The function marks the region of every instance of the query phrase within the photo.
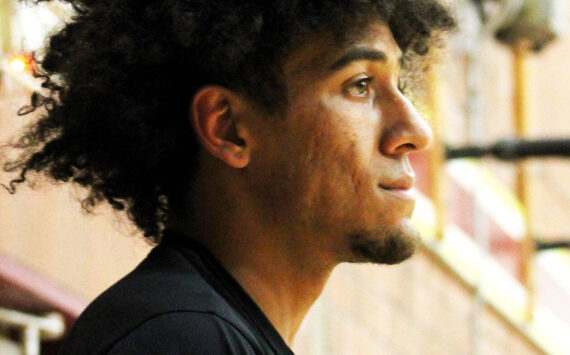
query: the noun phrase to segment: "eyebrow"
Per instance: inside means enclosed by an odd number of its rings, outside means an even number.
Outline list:
[[[352,62],[362,60],[376,61],[385,62],[387,59],[387,55],[382,51],[374,49],[366,48],[353,48],[347,52],[333,64],[329,68],[330,71],[336,71],[346,66]],[[404,58],[402,55],[399,60],[401,67],[403,67]]]
[[[336,71],[346,66],[352,62],[361,60],[378,61],[383,62],[387,60],[387,55],[383,52],[378,50],[366,48],[353,48],[347,52],[342,56],[330,67],[330,71]]]

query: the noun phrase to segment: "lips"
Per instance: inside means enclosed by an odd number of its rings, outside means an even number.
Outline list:
[[[404,200],[415,201],[416,199],[415,193],[413,192],[413,188],[415,177],[413,174],[406,174],[394,180],[390,180],[389,182],[380,183],[378,186],[382,191],[400,199]]]
[[[415,180],[415,175],[411,174],[407,174],[402,176],[395,180],[391,180],[391,181],[379,184],[379,187],[385,190],[404,191],[409,191],[413,187]]]

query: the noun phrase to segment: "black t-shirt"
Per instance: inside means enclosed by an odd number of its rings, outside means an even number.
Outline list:
[[[78,319],[61,349],[61,354],[258,354],[292,354],[292,352],[260,309],[210,252],[198,243],[168,230],[163,240],[136,269],[106,291],[91,303]]]

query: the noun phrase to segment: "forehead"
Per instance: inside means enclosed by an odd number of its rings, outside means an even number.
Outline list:
[[[286,78],[290,78],[310,73],[317,74],[319,73],[326,74],[351,51],[358,48],[380,52],[385,55],[385,60],[399,62],[402,56],[402,53],[394,38],[389,26],[382,22],[375,22],[369,24],[360,30],[346,35],[342,40],[336,40],[329,34],[317,34],[308,37],[306,42],[300,48],[290,55],[284,66],[284,73]]]

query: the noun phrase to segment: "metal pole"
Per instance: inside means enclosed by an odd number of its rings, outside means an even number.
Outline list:
[[[532,235],[532,228],[530,220],[530,206],[529,183],[527,173],[527,163],[524,161],[519,161],[516,166],[517,171],[516,188],[516,193],[523,206],[523,210],[526,226],[526,233],[521,245],[521,278],[527,292],[526,318],[531,322],[533,319],[533,312],[535,301],[533,278],[533,266],[535,249],[535,245]],[[522,138],[528,135],[529,105],[528,76],[528,57],[531,47],[530,42],[523,40],[516,44],[513,49],[514,90],[513,97],[515,125],[515,129],[518,136]]]
[[[12,50],[12,18],[14,11],[14,0],[0,0],[0,25],[1,47],[1,51],[0,55],[8,53]]]
[[[40,331],[37,327],[33,326],[29,326],[24,329],[23,339],[24,351],[24,355],[40,355]]]
[[[507,138],[491,144],[483,145],[471,145],[460,147],[456,147],[446,146],[446,159],[473,158],[481,158],[485,156],[491,156],[498,159],[509,161],[527,158],[544,158],[549,157],[566,158],[570,158],[570,138],[525,139],[519,139]]]
[[[9,309],[0,308],[0,324],[2,324],[22,330],[22,344],[25,355],[36,355],[40,353],[40,343],[42,338],[51,339],[55,339],[59,338],[63,335],[65,328],[63,317],[60,314],[52,313],[45,316],[40,316],[28,314]]]
[[[446,217],[446,213],[444,200],[443,177],[445,158],[445,149],[443,143],[442,134],[444,121],[443,117],[441,85],[437,73],[437,68],[431,67],[429,73],[429,105],[431,112],[431,117],[432,129],[434,137],[434,143],[429,153],[430,157],[429,173],[431,182],[430,187],[429,196],[432,200],[435,208],[436,218],[435,234],[438,239],[443,239]]]
[[[536,251],[542,251],[556,249],[570,249],[570,238],[568,238],[564,240],[548,241],[536,241],[535,243],[536,247]]]
[[[482,80],[481,47],[482,38],[486,34],[481,27],[481,22],[475,32],[470,48],[465,57],[468,100],[466,112],[468,135],[470,144],[483,144],[486,136],[485,131],[485,124],[482,113],[483,101],[481,94],[483,84]],[[482,258],[475,282],[476,282],[470,326],[471,338],[471,355],[483,354],[482,344],[484,324],[482,316],[486,306],[483,289],[486,277],[485,273],[486,267]],[[489,252],[489,229],[487,216],[482,207],[483,189],[481,181],[476,184],[473,194],[472,208],[473,238],[485,254]],[[482,169],[481,162],[478,162],[478,169]]]

